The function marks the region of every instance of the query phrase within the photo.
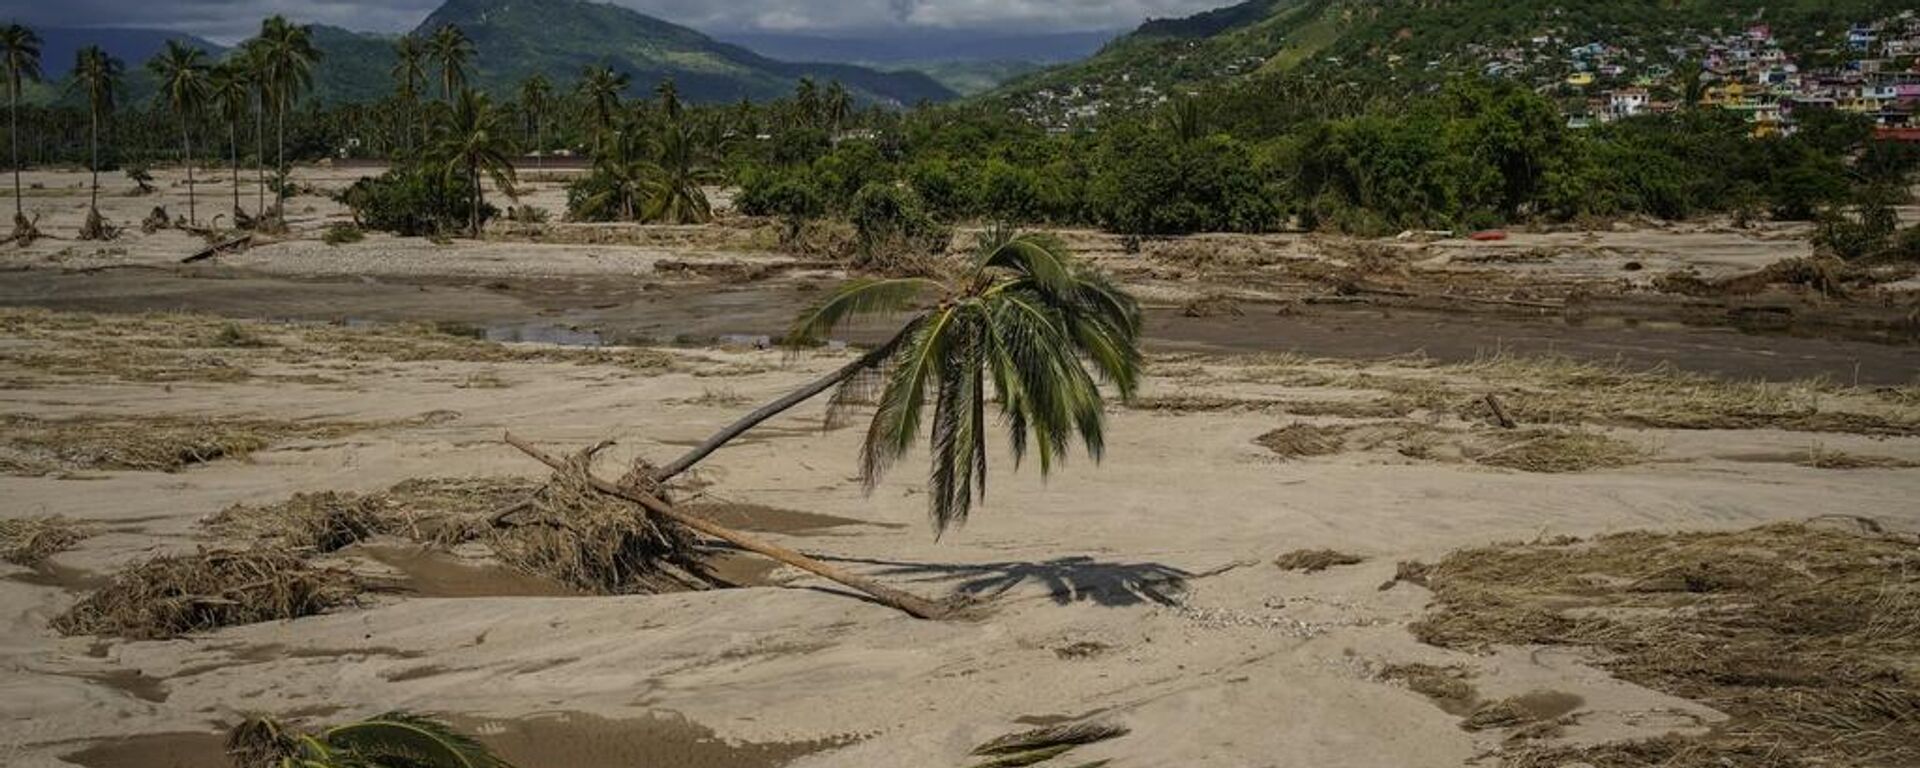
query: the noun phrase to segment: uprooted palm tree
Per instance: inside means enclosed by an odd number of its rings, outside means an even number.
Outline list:
[[[0,27],[0,63],[4,64],[8,88],[11,150],[15,207],[13,239],[25,246],[38,235],[37,230],[24,214],[21,187],[20,137],[18,115],[23,79],[39,82],[42,76],[40,64],[42,40],[32,29],[16,23]]]
[[[929,475],[929,507],[936,533],[964,521],[986,482],[986,403],[994,400],[1011,439],[1017,463],[1031,450],[1045,475],[1064,456],[1076,435],[1096,461],[1103,453],[1104,398],[1097,380],[1104,379],[1125,399],[1133,395],[1143,366],[1138,346],[1140,315],[1136,302],[1097,270],[1076,261],[1058,239],[995,227],[980,234],[974,253],[940,277],[864,278],[849,281],[800,318],[789,336],[793,343],[815,342],[854,318],[930,305],[882,344],[851,363],[738,420],[655,474],[660,481],[676,476],[755,425],[836,386],[828,420],[838,420],[848,407],[876,394],[878,406],[861,449],[861,478],[869,489],[916,440],[931,400],[932,462]]]
[[[1096,461],[1103,451],[1104,398],[1096,379],[1105,379],[1124,399],[1135,391],[1143,362],[1138,347],[1140,316],[1136,302],[1093,268],[1075,261],[1057,239],[994,229],[982,234],[972,257],[951,265],[944,278],[859,279],[848,282],[798,319],[789,337],[796,342],[816,340],[854,317],[926,307],[889,340],[844,367],[754,411],[652,475],[652,485],[664,483],[756,425],[836,386],[829,422],[878,389],[877,407],[861,452],[862,478],[869,489],[917,438],[930,400],[932,404],[931,516],[937,532],[964,521],[986,482],[987,403],[993,400],[1013,441],[1016,462],[1031,450],[1045,473],[1066,454],[1076,435]],[[862,591],[882,603],[921,618],[941,618],[951,612],[945,607],[680,511],[648,489],[589,477],[588,482],[601,492],[619,496],[690,529]],[[507,441],[560,472],[574,466],[510,435]]]
[[[250,717],[230,732],[226,749],[234,768],[513,768],[509,763],[470,737],[439,721],[405,712],[394,712],[314,732],[298,731],[271,717]]]

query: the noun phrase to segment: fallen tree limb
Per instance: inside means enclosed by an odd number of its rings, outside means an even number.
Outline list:
[[[1518,424],[1511,418],[1498,398],[1494,393],[1489,393],[1484,396],[1484,401],[1488,406],[1498,425],[1505,429],[1514,429]]]
[[[206,259],[230,250],[239,250],[249,246],[253,238],[252,233],[247,233],[219,242],[209,245],[197,252],[182,259],[180,263],[192,263]]]
[[[866,578],[821,562],[798,552],[763,541],[697,516],[682,512],[658,497],[638,489],[619,485],[587,472],[587,480],[596,491],[624,499],[695,531],[814,574],[864,593],[878,602],[918,618],[939,620],[953,613],[948,607],[922,597],[886,586]],[[509,433],[503,437],[505,442],[557,471],[567,471],[568,465],[564,460],[547,453]]]

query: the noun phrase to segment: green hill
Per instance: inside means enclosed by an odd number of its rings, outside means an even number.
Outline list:
[[[956,93],[919,72],[882,72],[855,65],[781,62],[713,39],[697,31],[614,5],[578,0],[449,0],[425,19],[415,33],[427,34],[447,23],[458,24],[477,45],[475,82],[490,90],[505,90],[536,71],[561,84],[575,79],[584,66],[603,64],[630,75],[636,91],[648,91],[663,78],[672,77],[684,97],[697,102],[721,102],[745,99],[764,100],[791,94],[798,78],[805,76],[824,82],[838,80],[863,101],[894,105],[953,99]]]
[[[449,0],[421,23],[416,33],[427,34],[447,23],[458,24],[476,44],[471,84],[497,95],[510,95],[519,82],[537,71],[563,87],[576,79],[584,66],[604,64],[630,76],[632,94],[649,93],[662,78],[674,78],[684,99],[705,103],[770,99],[790,95],[800,77],[840,81],[862,102],[896,106],[956,98],[956,92],[918,71],[888,72],[847,64],[781,62],[713,39],[697,31],[613,5],[575,0]],[[327,103],[369,101],[391,93],[394,37],[362,33],[324,25],[312,26],[314,42],[323,55],[314,72],[312,97]],[[171,35],[157,31],[66,29],[59,38],[66,61],[48,60],[49,74],[67,70],[72,48],[91,43],[111,44],[128,68],[122,103],[145,104],[155,88],[143,68],[145,55]],[[28,90],[30,103],[74,99],[55,83]],[[225,55],[224,49],[209,42],[201,46],[214,55]]]
[[[1113,42],[1091,58],[1015,80],[995,93],[1017,97],[1074,89],[1105,94],[1106,101],[1120,105],[1156,101],[1159,95],[1265,74],[1305,70],[1328,77],[1410,85],[1483,71],[1489,52],[1544,36],[1563,48],[1598,41],[1627,46],[1657,56],[1665,47],[1711,31],[1735,32],[1750,24],[1768,23],[1790,50],[1806,51],[1835,44],[1849,23],[1893,16],[1912,7],[1911,0],[1594,0],[1582,3],[1563,0],[1252,0],[1180,19],[1152,20]]]

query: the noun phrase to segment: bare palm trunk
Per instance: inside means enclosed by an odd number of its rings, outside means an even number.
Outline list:
[[[97,213],[97,203],[99,188],[98,176],[99,112],[97,107],[91,110],[90,166],[91,178],[90,203],[90,211]]]
[[[277,167],[276,202],[275,208],[276,216],[284,222],[285,214],[284,209],[286,186],[288,179],[284,146],[284,127],[287,104],[286,96],[283,92],[277,99],[276,121]]]
[[[192,146],[189,129],[187,123],[183,117],[182,125],[183,153],[187,176],[189,203],[189,214],[188,221],[190,226],[197,226],[196,199]]]
[[[891,354],[901,341],[901,336],[897,336],[843,367],[757,409],[724,428],[674,461],[656,470],[653,479],[663,482],[684,472],[713,452],[755,426],[843,382],[862,371],[879,365]]]
[[[649,512],[669,519],[690,529],[833,581],[864,593],[878,602],[921,619],[940,619],[952,614],[948,608],[928,599],[883,585],[866,578],[821,562],[798,552],[763,541],[714,523],[707,519],[682,512],[652,494],[606,481],[589,473],[588,480],[597,491],[636,503]],[[570,469],[565,462],[538,449],[509,433],[505,441],[557,471]]]
[[[237,120],[229,118],[229,134],[230,156],[232,182],[232,190],[233,210],[236,214],[241,211],[240,202],[240,167],[237,143]]]
[[[256,174],[257,180],[256,220],[265,218],[265,194],[266,182],[264,172],[264,117],[266,110],[266,98],[264,93],[257,93],[255,101]]]
[[[21,186],[21,167],[19,145],[18,115],[19,85],[17,76],[11,76],[9,84],[10,108],[10,139],[16,209],[16,220],[24,220]]]
[[[481,212],[484,205],[484,195],[476,163],[469,162],[469,176],[470,182],[473,186],[474,194],[470,213],[471,235],[474,239],[479,239],[481,232]]]

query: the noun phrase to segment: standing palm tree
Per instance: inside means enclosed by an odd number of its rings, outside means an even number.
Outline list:
[[[679,97],[677,87],[671,77],[662,80],[655,90],[668,121],[675,124],[679,122],[683,113],[683,105]]]
[[[313,64],[321,58],[321,53],[313,46],[310,27],[291,23],[283,17],[276,15],[263,21],[260,35],[263,66],[275,108],[277,152],[277,176],[280,180],[276,190],[275,216],[283,215],[288,171],[285,154],[285,119],[288,109],[301,93],[311,86]]]
[[[245,70],[253,95],[256,183],[256,218],[264,218],[266,214],[265,191],[267,187],[265,173],[264,124],[272,97],[271,67],[268,60],[267,47],[263,39],[256,37],[243,42],[233,61]]]
[[[179,119],[189,199],[189,225],[197,225],[197,214],[191,131],[191,126],[208,101],[210,89],[208,65],[204,51],[183,44],[175,40],[168,40],[164,50],[147,62],[147,69],[159,79],[159,89],[155,97],[156,102],[162,103]]]
[[[23,79],[39,82],[42,75],[40,63],[42,41],[32,29],[19,24],[10,24],[0,28],[0,60],[4,60],[8,85],[10,117],[11,163],[13,170],[16,210],[13,235],[17,239],[30,238],[33,227],[24,215],[21,186],[21,170],[18,112]]]
[[[90,116],[90,158],[91,184],[89,214],[81,234],[83,239],[103,239],[109,235],[97,207],[99,188],[99,142],[102,118],[111,115],[115,107],[115,92],[124,67],[120,61],[107,55],[103,49],[96,45],[80,49],[77,53],[70,88],[83,92],[89,106]]]
[[[603,151],[597,152],[593,158],[594,174],[605,183],[582,201],[576,214],[588,220],[614,219],[631,222],[637,218],[639,201],[645,199],[651,184],[660,174],[660,169],[649,157],[649,148],[637,126],[628,123],[625,129],[610,132]]]
[[[819,89],[815,81],[809,77],[803,77],[799,79],[795,94],[795,107],[798,113],[800,123],[807,127],[817,127],[820,109],[820,98]]]
[[[1095,376],[1110,383],[1123,399],[1132,397],[1141,374],[1140,315],[1136,302],[1093,268],[1075,261],[1058,239],[994,228],[980,234],[974,254],[942,278],[857,279],[849,281],[796,321],[789,338],[795,342],[817,341],[854,317],[930,305],[886,342],[850,364],[747,415],[656,473],[656,479],[672,478],[755,425],[835,386],[828,422],[842,418],[845,406],[862,401],[878,387],[877,407],[861,450],[861,477],[870,491],[882,475],[916,441],[927,402],[933,400],[929,506],[936,534],[965,520],[976,495],[986,491],[986,403],[995,398],[1018,463],[1031,448],[1044,475],[1066,453],[1075,435],[1097,461],[1103,451],[1104,400]]]
[[[453,103],[456,91],[466,82],[466,64],[475,51],[472,42],[458,26],[450,23],[444,25],[434,32],[428,44],[432,57],[440,64],[443,97],[449,104]]]
[[[532,137],[532,149],[539,159],[544,149],[544,133],[545,113],[550,107],[552,88],[550,83],[543,75],[536,73],[522,82],[519,91],[520,108],[527,121]]]
[[[594,146],[597,155],[603,148],[602,139],[612,130],[613,118],[620,110],[620,97],[630,83],[627,75],[615,73],[611,68],[604,66],[587,66],[577,87],[578,93],[590,111],[595,134]]]
[[[246,218],[240,203],[240,164],[238,150],[238,135],[239,125],[251,108],[253,97],[250,75],[244,61],[235,58],[213,66],[209,79],[209,98],[216,112],[227,127],[231,162],[233,215],[237,225]]]
[[[470,235],[477,238],[481,235],[482,211],[485,205],[481,176],[486,176],[510,196],[514,194],[515,173],[511,160],[514,150],[501,113],[496,110],[488,98],[471,90],[463,90],[442,124],[432,153],[435,159],[446,164],[446,173],[449,179],[460,172],[471,186]]]
[[[825,116],[830,128],[837,132],[852,115],[852,100],[848,91],[837,79],[829,83],[824,104]]]
[[[665,130],[661,139],[655,173],[647,184],[649,197],[642,217],[647,221],[677,224],[701,224],[712,220],[711,207],[701,185],[713,180],[713,175],[708,169],[701,154],[699,144],[686,126],[672,125]]]
[[[408,146],[412,146],[411,138],[414,134],[411,127],[418,97],[425,86],[426,74],[424,70],[426,51],[418,37],[408,35],[400,38],[395,45],[396,62],[390,73],[396,81],[397,94],[406,111],[409,128],[405,133],[409,137]]]

